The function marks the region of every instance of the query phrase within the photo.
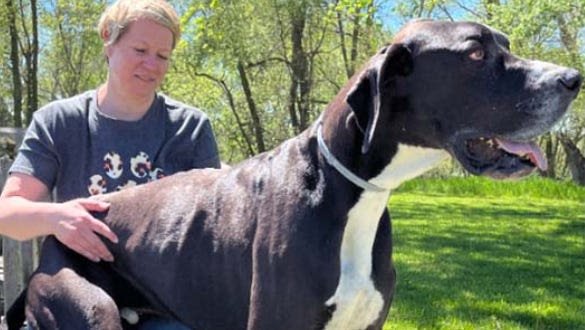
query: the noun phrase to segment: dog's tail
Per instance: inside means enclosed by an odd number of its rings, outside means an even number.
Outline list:
[[[25,320],[25,305],[26,299],[27,289],[25,288],[16,299],[10,307],[6,313],[5,317],[2,322],[0,329],[15,330],[21,329]]]

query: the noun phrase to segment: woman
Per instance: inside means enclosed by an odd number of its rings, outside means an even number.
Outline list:
[[[163,176],[187,169],[220,166],[217,148],[212,128],[206,116],[196,109],[173,100],[157,91],[167,71],[172,53],[180,37],[179,18],[168,2],[153,0],[119,0],[106,9],[98,24],[98,31],[103,41],[108,67],[107,81],[99,87],[68,99],[52,102],[35,113],[0,197],[0,234],[19,240],[27,240],[39,236],[52,235],[69,248],[94,261],[113,261],[113,257],[101,241],[99,235],[115,243],[116,235],[103,223],[92,217],[91,212],[107,211],[108,205],[91,199],[91,195],[108,192],[158,179]],[[156,320],[141,328],[160,327],[160,320]],[[57,203],[48,203],[52,196]]]
[[[91,199],[91,195],[108,192],[158,179],[163,176],[188,169],[220,166],[217,147],[211,126],[206,116],[196,109],[173,100],[157,91],[167,71],[172,53],[180,37],[179,18],[168,2],[153,0],[119,0],[106,9],[98,24],[98,31],[103,42],[108,65],[107,81],[99,87],[68,99],[52,102],[35,113],[0,197],[0,234],[19,240],[27,240],[39,236],[52,235],[69,248],[94,261],[113,261],[112,256],[100,239],[100,235],[113,242],[117,240],[116,235],[104,224],[92,217],[91,212],[107,211],[108,205]],[[48,203],[52,196],[57,203]]]

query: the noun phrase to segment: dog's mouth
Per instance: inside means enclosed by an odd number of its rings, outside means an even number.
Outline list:
[[[452,150],[455,157],[462,165],[466,170],[475,175],[482,175],[491,177],[496,179],[519,178],[530,174],[536,167],[543,171],[547,170],[547,162],[541,150],[535,142],[520,142],[498,137],[475,137],[473,138],[465,138],[459,139]]]

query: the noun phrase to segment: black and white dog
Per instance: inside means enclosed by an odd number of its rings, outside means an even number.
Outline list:
[[[150,184],[103,196],[112,206],[102,218],[121,238],[118,245],[108,243],[116,262],[95,264],[65,248],[52,237],[46,239],[39,268],[30,280],[26,301],[26,318],[33,329],[119,329],[129,326],[121,321],[119,310],[124,307],[148,309],[196,329],[381,329],[389,310],[395,285],[395,273],[392,263],[391,223],[386,208],[390,190],[430,169],[450,155],[456,158],[470,173],[498,178],[520,177],[546,165],[545,157],[532,140],[549,129],[565,112],[581,87],[581,76],[577,71],[547,63],[527,60],[511,55],[507,37],[483,25],[466,22],[417,21],[407,25],[348,82],[314,125],[300,135],[229,170],[198,170],[177,174]],[[21,321],[13,310],[8,323],[13,326]]]

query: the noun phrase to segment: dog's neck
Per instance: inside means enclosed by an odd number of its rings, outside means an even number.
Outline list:
[[[364,132],[354,123],[331,116],[335,121],[324,125],[332,130],[323,142],[331,144],[331,152],[345,165],[368,182],[378,187],[383,187],[386,191],[369,190],[365,189],[359,194],[356,202],[349,210],[343,233],[340,254],[340,278],[335,292],[327,301],[327,306],[335,306],[336,309],[325,329],[349,328],[354,329],[365,328],[377,319],[384,305],[384,300],[372,281],[372,253],[380,220],[386,208],[390,190],[397,188],[403,182],[418,176],[437,165],[448,156],[448,152],[438,149],[423,148],[397,143],[382,143],[394,147],[387,151],[377,146],[375,150],[370,150],[370,154],[361,154],[361,140]],[[375,157],[382,152],[390,153],[379,158]],[[347,179],[347,184],[354,185]]]
[[[395,189],[404,182],[418,176],[435,167],[449,156],[448,152],[440,149],[422,147],[388,141],[384,141],[383,145],[388,147],[382,151],[379,145],[375,144],[369,153],[361,154],[361,142],[363,138],[363,130],[352,120],[350,115],[342,115],[336,114],[330,118],[326,116],[322,120],[331,120],[325,126],[329,128],[329,132],[323,131],[323,142],[328,147],[331,154],[345,167],[355,175],[373,185],[389,191]]]

